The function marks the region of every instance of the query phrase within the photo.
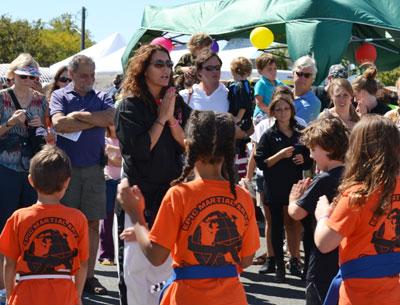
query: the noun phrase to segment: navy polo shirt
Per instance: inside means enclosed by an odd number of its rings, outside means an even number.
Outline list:
[[[94,127],[94,128],[83,130],[79,138],[76,142],[61,136],[57,136],[57,146],[64,150],[71,160],[72,166],[77,167],[87,167],[99,164],[104,152],[105,142],[105,128],[101,127]],[[63,113],[65,116],[72,112],[79,111],[84,111],[91,112],[102,111],[114,107],[112,98],[105,92],[92,90],[84,96],[80,96],[73,88],[73,83],[70,83],[69,85],[61,89],[56,90],[52,93],[50,105],[50,114],[51,116],[57,113]]]

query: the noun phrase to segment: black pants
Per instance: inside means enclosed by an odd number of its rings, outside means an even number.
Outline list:
[[[125,213],[121,208],[117,207],[116,208],[117,221],[118,241],[118,258],[119,278],[118,283],[120,298],[120,305],[128,305],[127,298],[126,290],[127,290],[124,280],[124,272],[123,268],[124,256],[124,241],[119,238],[120,234],[123,232],[125,223]],[[118,202],[116,202],[116,205],[118,205]]]
[[[271,240],[273,248],[275,255],[276,262],[283,261],[284,257],[283,249],[284,231],[284,222],[283,205],[274,203],[268,205],[271,215]]]
[[[306,293],[306,305],[322,305],[329,288],[330,284],[331,283],[324,283],[309,281],[307,281],[305,293]]]
[[[303,229],[304,227],[303,237],[304,257],[304,274],[306,275],[308,271],[309,261],[311,250],[315,247],[314,238],[313,221],[310,216],[314,217],[314,215],[309,215],[302,221]]]

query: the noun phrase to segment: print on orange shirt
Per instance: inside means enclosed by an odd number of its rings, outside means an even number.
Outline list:
[[[379,254],[394,252],[395,248],[400,247],[400,208],[394,208],[386,215],[384,220],[377,231],[374,232],[372,238],[371,243],[373,244],[376,251]],[[400,195],[395,193],[392,197],[392,202],[399,201]],[[376,220],[373,216],[369,222],[372,226],[376,225]]]
[[[38,220],[31,226],[27,230],[23,239],[23,243],[25,250],[22,256],[32,274],[48,274],[64,272],[70,274],[73,264],[73,258],[78,255],[78,249],[76,248],[71,249],[67,237],[72,235],[74,239],[78,239],[78,233],[72,224],[63,218],[55,217],[46,217]],[[43,228],[43,226],[48,226],[49,224],[53,228]],[[70,234],[64,231],[68,230]]]
[[[239,211],[243,216],[245,222],[245,226],[248,226],[249,218],[245,209],[242,205],[231,198],[222,196],[214,196],[206,199],[197,204],[183,221],[182,231],[189,231],[193,223],[198,224],[194,231],[193,235],[189,235],[188,240],[188,249],[192,251],[199,264],[212,266],[228,264],[229,260],[224,256],[230,255],[237,264],[240,264],[240,258],[239,253],[242,248],[242,238],[239,233],[235,215],[230,215],[226,212],[218,211],[214,211],[205,216],[200,222],[195,218],[199,217],[200,212],[211,205],[217,204],[221,204],[233,207]]]

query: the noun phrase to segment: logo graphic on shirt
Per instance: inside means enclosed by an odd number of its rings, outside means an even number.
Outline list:
[[[381,225],[378,230],[373,233],[373,236],[371,241],[374,245],[374,247],[378,254],[394,252],[395,248],[400,248],[400,209],[396,208],[390,211]]]
[[[227,213],[223,212],[215,211],[206,216],[197,226],[193,235],[189,236],[188,246],[200,264],[205,265],[222,265],[227,263],[224,256],[229,253],[237,264],[241,262],[238,254],[242,246],[242,240],[237,229],[235,222],[235,217],[229,217]]]
[[[24,252],[23,258],[26,262],[31,272],[35,274],[57,273],[57,269],[69,272],[72,268],[73,262],[73,258],[78,255],[78,249],[71,249],[68,242],[67,235],[63,230],[58,230],[56,224],[66,228],[76,236],[78,235],[74,227],[64,219],[54,217],[42,218],[30,227],[24,237],[24,245],[28,247]],[[40,230],[40,228],[47,224],[52,224],[51,229]]]

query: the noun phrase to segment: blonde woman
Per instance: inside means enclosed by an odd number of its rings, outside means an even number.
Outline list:
[[[43,126],[45,122],[46,104],[44,96],[38,92],[31,89],[33,83],[38,76],[40,76],[38,63],[27,53],[21,54],[10,64],[8,74],[14,81],[14,85],[9,88],[0,91],[0,205],[0,231],[2,230],[7,220],[16,209],[36,203],[37,197],[36,191],[31,186],[28,181],[28,172],[30,159],[33,157],[33,152],[28,140],[28,129]],[[0,288],[3,288],[2,271],[0,274]],[[0,265],[3,265],[3,256],[0,255]]]

